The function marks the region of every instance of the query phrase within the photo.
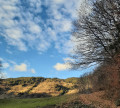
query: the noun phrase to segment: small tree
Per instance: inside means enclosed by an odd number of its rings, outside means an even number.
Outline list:
[[[1,80],[3,75],[2,74],[2,62],[0,60],[0,78]]]
[[[3,67],[2,62],[1,60],[0,63],[0,79],[2,79],[6,78],[5,73],[2,72]]]

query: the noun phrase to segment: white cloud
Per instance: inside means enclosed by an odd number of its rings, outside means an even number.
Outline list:
[[[29,70],[31,71],[31,73],[35,74],[37,72],[33,69]]]
[[[6,68],[4,69],[8,68],[10,66],[9,63],[4,63],[2,64],[3,68]]]
[[[69,42],[70,33],[67,33],[71,31],[72,27],[71,21],[77,18],[77,11],[81,5],[79,4],[83,4],[85,0],[37,0],[26,0],[25,2],[17,0],[1,0],[0,3],[0,25],[2,32],[0,32],[0,35],[4,37],[9,46],[15,46],[19,50],[23,51],[27,51],[29,48],[33,48],[37,50],[41,53],[45,51],[54,43],[56,49],[60,52],[67,52],[67,48],[68,50],[70,44],[65,44]],[[47,6],[46,10],[43,10],[42,5]],[[28,4],[28,6],[24,5],[24,3]],[[66,46],[66,49],[63,48]],[[88,13],[89,9],[87,9]],[[44,15],[44,16],[41,15],[45,14]]]
[[[5,1],[0,1],[0,27],[2,27],[3,31],[2,36],[5,37],[6,40],[9,45],[16,46],[19,50],[26,51],[27,51],[28,47],[25,43],[29,43],[27,44],[30,45],[29,38],[26,37],[30,35],[30,34],[34,35],[32,34],[36,33],[34,37],[36,40],[36,36],[39,36],[41,31],[41,29],[35,17],[34,14],[37,13],[41,12],[41,0],[37,0],[33,1],[34,0],[26,1],[26,3],[30,4],[30,7],[26,8],[26,10],[23,9],[25,9],[25,5],[22,5],[22,1],[17,0],[13,0],[11,1],[7,0]],[[39,16],[37,19],[40,19]],[[33,19],[35,18],[35,20]]]
[[[9,62],[4,59],[0,57],[0,61],[3,62],[1,64],[4,69],[11,67],[10,66]]]
[[[2,79],[6,79],[7,77],[7,73],[3,72],[0,73],[0,78]]]
[[[17,8],[12,6],[12,5],[4,5],[2,6],[4,10],[15,10]]]
[[[57,63],[54,67],[57,71],[61,71],[71,69],[73,67],[68,63],[63,63],[65,64]]]
[[[36,34],[41,32],[41,28],[36,24],[32,22],[30,22],[29,25],[29,29],[32,33],[36,33]]]
[[[84,3],[84,0],[76,0],[78,1],[74,0],[50,0],[53,2],[49,2],[46,0],[47,3],[46,4],[49,8],[49,10],[47,12],[50,17],[49,21],[48,19],[48,24],[51,24],[53,28],[52,28],[56,35],[55,47],[59,52],[64,53],[68,53],[66,54],[70,53],[70,48],[71,48],[73,43],[69,40],[71,35],[69,32],[71,32],[72,26],[72,20],[76,20],[74,19],[77,18],[78,15],[77,10],[79,10],[81,4]]]
[[[2,65],[4,69],[9,69],[10,71],[21,72],[30,72],[34,74],[36,73],[35,69],[31,67],[30,63],[26,61],[26,62],[18,64],[14,61],[7,59],[0,58],[0,61],[2,61]]]
[[[57,63],[54,67],[57,71],[61,71],[68,70],[72,69],[74,67],[69,63],[74,61],[74,59],[67,57],[68,58],[63,58],[64,63]]]
[[[16,71],[24,72],[27,71],[27,64],[21,63],[23,64],[17,65],[15,65],[13,70]]]
[[[21,30],[18,28],[19,29],[15,28],[17,29],[6,29],[5,31],[9,39],[10,38],[16,40],[18,40],[23,37],[21,36],[23,35]]]
[[[53,0],[53,2],[59,4],[64,3],[64,0]]]
[[[69,31],[71,30],[72,26],[71,21],[63,21],[63,25],[61,26],[63,26],[63,30],[64,32]]]
[[[74,61],[74,59],[67,57],[69,58],[63,58],[64,62],[69,62],[72,61],[70,62]]]
[[[43,52],[49,48],[50,44],[50,43],[45,40],[41,40],[40,44],[39,42],[38,45],[36,47],[38,51]]]
[[[57,39],[56,33],[53,29],[49,27],[48,29],[48,33],[49,33],[52,40],[56,41]]]
[[[4,61],[4,59],[0,57],[0,61]]]

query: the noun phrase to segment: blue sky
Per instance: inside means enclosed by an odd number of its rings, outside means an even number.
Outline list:
[[[77,71],[70,71],[71,66],[66,62],[70,60],[71,60],[68,55],[71,53],[73,44],[70,40],[71,39],[72,21],[76,19],[77,19],[78,13],[78,8],[82,9],[85,0],[0,0],[0,60],[2,61],[3,67],[3,71],[7,77],[30,77],[34,76],[49,77],[53,78],[54,77],[63,78],[74,77],[78,77],[85,72],[89,72],[93,69],[89,69]],[[84,10],[83,13],[84,15]]]

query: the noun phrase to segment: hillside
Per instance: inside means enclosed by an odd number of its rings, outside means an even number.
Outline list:
[[[79,86],[80,83],[79,82],[80,78],[75,78],[61,79],[53,78],[33,77],[23,77],[21,78],[13,78],[5,79],[0,81],[0,104],[1,108],[19,108],[21,102],[21,107],[24,108],[76,108],[74,107],[83,108],[115,108],[115,107],[120,105],[117,101],[106,98],[105,94],[107,93],[104,91],[90,92],[82,93],[78,93],[80,89]],[[87,81],[86,80],[86,76],[85,76],[80,79]]]
[[[62,79],[52,78],[54,79],[49,78],[37,77],[23,77],[19,78],[12,78],[1,80],[0,89],[0,97],[1,99],[6,98],[16,97],[21,98],[32,98],[43,97],[60,96],[60,95],[76,93],[78,92],[78,88],[76,87],[78,87],[77,82],[78,78],[76,78]]]

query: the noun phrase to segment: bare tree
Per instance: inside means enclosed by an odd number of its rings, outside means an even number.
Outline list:
[[[4,76],[2,72],[2,61],[0,61],[0,79],[3,79],[4,77]]]
[[[75,60],[75,61],[71,63],[73,64],[75,68],[79,68],[81,66],[87,66],[93,63],[101,63],[104,61],[108,61],[108,62],[112,60],[114,61],[115,56],[120,52],[120,0],[98,0],[92,3],[92,11],[87,15],[82,15],[80,10],[79,15],[79,19],[74,22],[74,28],[73,32],[72,39],[75,45],[74,46],[74,52],[72,55],[72,56]]]

